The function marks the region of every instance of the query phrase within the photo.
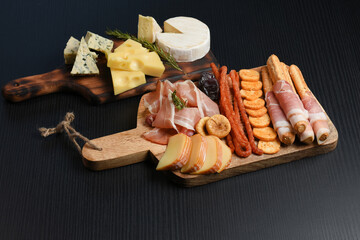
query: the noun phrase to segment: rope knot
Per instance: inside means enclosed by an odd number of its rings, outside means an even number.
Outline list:
[[[88,143],[91,148],[101,151],[102,149],[93,143],[87,138],[75,130],[70,124],[74,121],[75,117],[74,113],[72,112],[68,112],[65,116],[63,121],[62,121],[54,128],[46,128],[42,127],[38,129],[43,137],[46,137],[53,134],[62,132],[65,130],[67,134],[70,139],[75,145],[80,154],[81,156],[82,154],[80,145],[75,141],[77,137],[81,138],[84,142]]]

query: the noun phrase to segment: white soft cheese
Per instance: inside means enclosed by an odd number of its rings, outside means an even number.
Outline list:
[[[206,24],[194,18],[188,17],[176,17],[168,19],[164,23],[164,33],[156,33],[156,41],[159,47],[165,51],[169,53],[174,57],[176,61],[181,62],[191,62],[199,59],[204,57],[208,53],[210,49],[210,31]]]

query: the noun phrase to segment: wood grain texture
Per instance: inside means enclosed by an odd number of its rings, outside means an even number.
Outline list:
[[[95,144],[103,149],[100,151],[93,149],[86,144],[82,149],[83,161],[84,165],[90,169],[95,170],[102,170],[129,165],[143,161],[150,155],[153,162],[157,163],[165,152],[166,146],[152,143],[144,139],[141,135],[153,129],[146,124],[145,119],[149,112],[144,106],[144,95],[140,101],[138,111],[136,128],[131,130],[114,134],[91,140]],[[338,132],[331,120],[329,119],[330,134],[324,145],[318,145],[315,140],[312,144],[307,145],[297,141],[290,146],[286,146],[282,145],[281,149],[278,153],[271,155],[264,154],[260,156],[252,154],[246,158],[241,158],[233,153],[231,163],[222,173],[218,174],[198,175],[184,174],[179,171],[169,171],[166,174],[170,179],[181,186],[190,187],[201,185],[217,181],[244,173],[250,172],[304,158],[330,152],[336,148],[338,139]],[[258,67],[253,69],[259,72],[262,67]]]
[[[201,76],[201,72],[210,70],[209,65],[212,62],[218,64],[216,59],[211,50],[206,56],[193,62],[189,62],[179,63],[180,68],[185,72],[183,73],[175,69],[170,66],[165,64],[165,71],[160,78],[146,76],[146,83],[115,96],[113,90],[112,80],[110,70],[107,66],[107,61],[104,54],[100,53],[97,61],[97,65],[99,69],[99,75],[87,76],[72,76],[70,73],[73,65],[64,65],[50,72],[21,78],[13,80],[6,84],[2,89],[2,93],[5,99],[12,102],[20,102],[35,97],[58,92],[74,92],[82,96],[94,104],[101,104],[143,94],[143,93],[155,90],[157,80],[167,79],[172,82],[182,79],[198,80]],[[124,41],[113,39],[114,43],[114,48],[118,47]]]

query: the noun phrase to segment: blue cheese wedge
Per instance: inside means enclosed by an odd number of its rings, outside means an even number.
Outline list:
[[[102,52],[107,56],[112,50],[114,42],[111,40],[107,39],[89,31],[88,31],[85,37],[85,40],[89,48],[94,50]]]
[[[65,64],[72,64],[76,61],[75,60],[78,50],[80,43],[80,41],[75,38],[71,36],[67,43],[65,48],[64,50],[64,54]],[[98,56],[95,52],[91,52],[92,55],[95,60]]]
[[[71,75],[90,75],[99,74],[99,70],[94,59],[92,54],[89,49],[85,41],[84,37],[82,37],[77,53],[73,67],[71,71]]]

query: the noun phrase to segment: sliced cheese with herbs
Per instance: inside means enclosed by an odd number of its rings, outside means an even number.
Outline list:
[[[134,54],[128,55],[126,59],[121,56],[117,53],[113,53],[109,54],[108,59],[107,66],[113,69],[116,69],[130,71],[140,71],[147,75],[156,77],[160,77],[163,73],[165,71],[165,67],[162,62],[160,58],[156,52],[151,52],[147,53]]]
[[[85,37],[85,40],[89,48],[94,50],[102,52],[107,56],[112,50],[114,42],[113,41],[106,38],[102,37],[99,35],[88,31]]]
[[[159,47],[163,49],[164,51],[170,53],[174,57],[176,61],[181,62],[190,62],[202,58],[209,52],[210,48],[210,31],[206,24],[194,18],[188,17],[176,17],[168,19],[164,23],[164,33],[156,33],[156,41]]]
[[[126,71],[114,69],[110,69],[113,83],[114,91],[114,95],[117,95],[131,89],[143,84],[147,82],[146,81],[144,73],[139,71]]]
[[[64,54],[65,64],[73,64],[75,60],[80,43],[80,41],[75,38],[71,36],[67,43],[65,48],[64,50]],[[95,60],[98,56],[99,55],[94,52],[91,52],[92,55]]]
[[[162,32],[162,30],[161,28],[153,17],[147,16],[143,16],[139,14],[138,23],[138,37],[139,39],[143,39],[151,43],[154,43],[156,39],[156,34]]]
[[[99,74],[99,70],[97,67],[96,62],[93,57],[93,56],[88,47],[86,43],[84,38],[82,37],[77,53],[73,67],[71,71],[71,75],[88,75]]]

